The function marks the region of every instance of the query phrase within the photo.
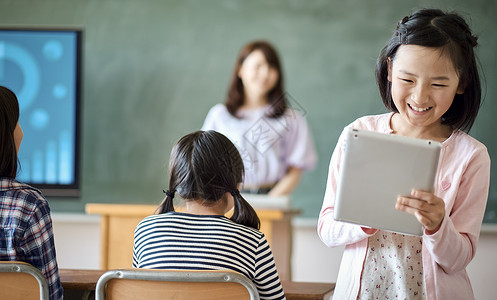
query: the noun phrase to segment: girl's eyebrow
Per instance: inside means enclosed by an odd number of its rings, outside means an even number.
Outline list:
[[[450,78],[446,76],[442,75],[440,76],[431,77],[430,79],[435,80],[439,80],[446,81],[450,80]],[[415,74],[405,70],[401,69],[398,70],[398,71],[403,74],[417,78],[418,76]]]

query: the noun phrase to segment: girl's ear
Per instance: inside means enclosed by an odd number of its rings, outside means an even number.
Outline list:
[[[391,59],[389,56],[387,59],[387,66],[388,74],[387,78],[389,82],[392,82],[392,66]]]
[[[461,85],[457,88],[456,93],[457,94],[461,95],[464,94],[465,87],[462,87]]]
[[[456,94],[460,95],[464,94],[464,92],[468,84],[467,85],[467,81],[465,82],[462,80],[460,80],[458,87],[456,91]]]

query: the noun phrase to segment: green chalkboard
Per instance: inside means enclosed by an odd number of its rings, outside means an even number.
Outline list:
[[[182,135],[200,128],[210,107],[223,101],[234,60],[241,46],[252,39],[268,39],[278,48],[283,62],[286,91],[303,109],[313,134],[319,157],[318,167],[304,176],[292,199],[293,206],[303,210],[303,217],[316,218],[320,210],[326,182],[329,160],[339,134],[344,126],[359,116],[384,112],[374,80],[374,66],[377,55],[390,36],[396,21],[416,8],[428,6],[467,12],[475,31],[480,34],[479,56],[487,82],[486,99],[471,134],[487,145],[492,158],[497,157],[496,119],[497,45],[496,27],[497,2],[493,0],[400,1],[396,0],[262,1],[227,0],[223,1],[109,0],[49,0],[41,1],[18,0],[0,2],[0,25],[7,25],[79,27],[84,29],[84,46],[83,69],[81,197],[72,199],[49,198],[55,212],[83,212],[85,203],[96,202],[129,203],[159,203],[163,197],[162,189],[167,187],[167,163],[171,147]],[[491,188],[485,222],[497,223],[497,168],[493,165]]]

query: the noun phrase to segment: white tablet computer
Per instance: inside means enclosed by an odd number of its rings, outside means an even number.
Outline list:
[[[441,147],[439,142],[349,128],[344,128],[345,136],[341,161],[340,165],[334,215],[335,220],[411,235],[422,235],[423,231],[422,226],[413,215],[394,209],[398,195],[410,195],[412,189],[419,189],[429,191],[433,191],[434,184]]]

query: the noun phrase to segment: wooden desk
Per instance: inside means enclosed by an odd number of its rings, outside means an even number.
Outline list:
[[[59,273],[62,285],[64,287],[65,293],[64,300],[89,299],[94,299],[94,294],[97,282],[99,278],[106,270],[86,270],[64,269],[60,269]],[[316,300],[331,299],[335,285],[332,283],[294,282],[286,280],[282,280],[282,284],[287,300],[295,300],[299,299],[308,300]],[[71,295],[68,298],[66,295]]]
[[[139,222],[145,217],[154,214],[158,205],[113,204],[92,203],[86,204],[86,212],[89,214],[97,214],[101,215],[101,253],[100,257],[101,261],[100,266],[103,269],[132,268],[132,255],[134,231]],[[255,209],[261,221],[261,230],[265,235],[269,243],[272,250],[279,275],[282,280],[291,280],[291,269],[292,231],[291,218],[301,212],[299,211],[290,209],[286,210],[278,209]]]

